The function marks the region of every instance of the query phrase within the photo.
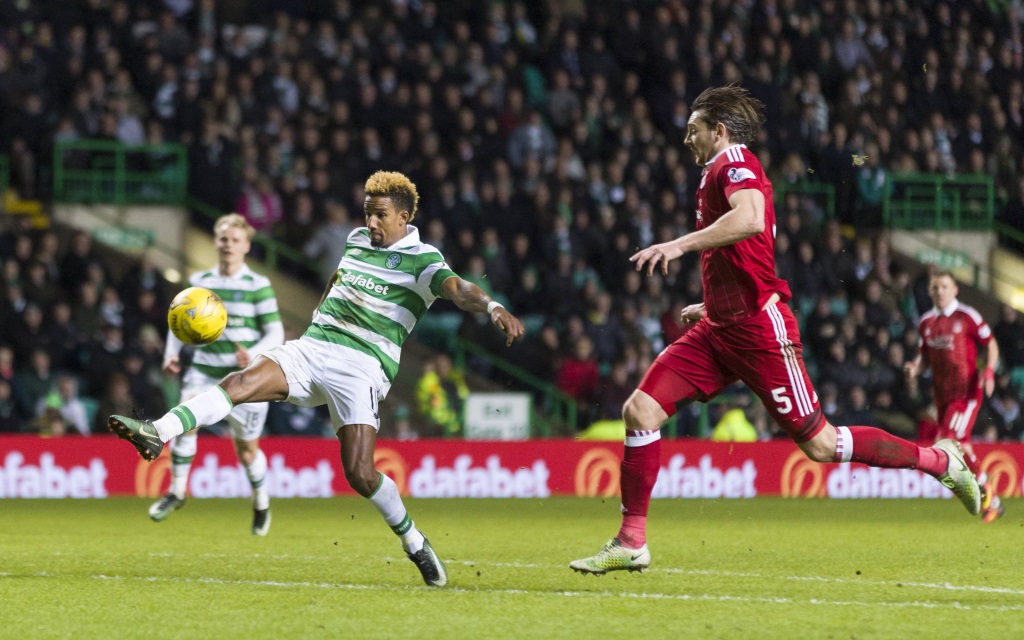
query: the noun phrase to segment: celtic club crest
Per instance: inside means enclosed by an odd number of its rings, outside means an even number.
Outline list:
[[[402,260],[402,256],[398,253],[392,253],[388,255],[385,264],[385,266],[390,269],[395,269],[401,264]]]

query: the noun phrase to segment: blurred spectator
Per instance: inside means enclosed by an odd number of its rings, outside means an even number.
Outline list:
[[[24,430],[25,420],[19,410],[14,398],[10,382],[5,379],[0,379],[0,433],[17,433]]]
[[[12,388],[20,413],[24,416],[35,416],[37,406],[53,386],[55,377],[51,369],[50,357],[47,351],[41,348],[36,348],[31,351],[30,359],[26,367],[19,370],[14,377]]]
[[[543,167],[547,168],[553,161],[556,149],[556,141],[552,132],[544,123],[540,111],[535,109],[530,111],[525,122],[514,130],[509,138],[508,147],[508,159],[513,168],[521,169],[529,158],[535,159]]]
[[[247,169],[242,191],[235,208],[259,233],[270,233],[273,227],[282,220],[284,214],[280,197],[275,191],[272,182],[266,175],[258,173],[255,169]]]
[[[1024,325],[1021,321],[1018,312],[1012,306],[1003,304],[1000,319],[993,329],[994,336],[999,347],[1003,368],[1009,370],[1024,366]]]
[[[593,343],[588,336],[582,335],[576,339],[571,354],[563,359],[556,375],[556,385],[558,389],[576,400],[579,408],[579,415],[582,425],[589,423],[591,410],[599,384],[599,375],[598,364],[594,357]]]
[[[453,369],[451,358],[448,354],[440,352],[424,364],[424,370],[416,386],[416,394],[420,413],[427,421],[431,427],[445,436],[453,436],[462,434],[462,405],[469,393],[462,372]]]
[[[347,238],[357,225],[350,221],[348,209],[340,202],[336,200],[328,200],[326,204],[327,219],[313,234],[303,248],[304,254],[311,259],[318,260],[321,265],[321,275],[323,282],[327,282],[334,274],[344,254]]]
[[[726,403],[724,413],[712,431],[710,439],[717,442],[754,442],[758,440],[758,431],[747,417],[742,406],[737,406]]]
[[[846,405],[835,419],[838,425],[848,425],[880,426],[879,422],[871,412],[868,406],[867,398],[864,387],[855,385],[849,388]]]
[[[622,407],[637,385],[630,377],[628,367],[624,361],[620,360],[613,363],[607,376],[603,377],[600,382],[596,420],[618,420],[622,418]]]
[[[133,415],[140,414],[139,409],[132,396],[128,379],[124,373],[117,371],[109,376],[104,386],[104,391],[100,399],[92,427],[93,431],[100,434],[107,430],[107,420],[109,415]]]
[[[87,436],[91,433],[87,412],[84,404],[78,396],[78,383],[76,379],[69,375],[64,374],[57,377],[55,387],[49,390],[47,394],[39,399],[35,413],[38,418],[45,418],[48,411],[54,410],[58,412],[64,423],[75,430],[77,435]]]

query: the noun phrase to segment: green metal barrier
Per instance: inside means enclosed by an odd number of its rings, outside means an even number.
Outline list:
[[[53,164],[54,199],[59,202],[71,202],[93,204],[99,203],[120,205],[146,204],[182,205],[186,199],[188,176],[186,148],[179,144],[171,144],[128,146],[115,141],[97,140],[79,140],[56,143]]]
[[[835,187],[831,184],[804,180],[796,183],[789,183],[782,181],[773,185],[773,197],[777,214],[783,209],[787,194],[792,193],[809,197],[817,201],[822,208],[828,220],[834,219],[836,211],[836,200]]]
[[[994,180],[988,175],[959,175],[952,178],[937,174],[908,173],[904,174],[889,174],[886,179],[885,194],[883,201],[883,224],[890,229],[979,230],[991,230],[993,226],[995,203]]]
[[[1000,239],[1008,240],[1016,243],[1018,247],[1024,247],[1024,232],[998,220],[994,222],[994,229],[997,233]]]
[[[486,360],[491,366],[520,381],[541,397],[546,413],[534,411],[530,435],[548,437],[552,435],[553,427],[561,426],[571,433],[576,431],[578,408],[575,399],[559,390],[553,383],[543,380],[491,353],[479,345],[456,337],[454,341],[455,347],[455,366],[462,370],[466,370],[466,356],[472,355]]]

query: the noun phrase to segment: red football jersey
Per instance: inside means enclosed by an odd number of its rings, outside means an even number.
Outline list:
[[[732,209],[728,199],[735,192],[742,189],[756,189],[762,192],[765,202],[765,227],[762,233],[734,244],[701,251],[702,278],[707,318],[714,324],[727,325],[745,320],[758,313],[772,295],[778,293],[783,303],[792,298],[788,283],[776,277],[774,254],[776,220],[772,197],[772,187],[758,159],[743,145],[734,145],[719,153],[706,164],[697,193],[697,230],[702,229],[713,224],[722,216]]]
[[[919,326],[920,348],[932,371],[935,402],[940,407],[954,400],[974,397],[977,392],[978,382],[977,357],[979,345],[987,345],[992,335],[990,328],[976,310],[959,302],[954,302],[952,311],[947,315],[934,308],[922,317]]]

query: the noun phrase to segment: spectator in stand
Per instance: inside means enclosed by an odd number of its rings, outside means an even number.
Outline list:
[[[13,394],[10,382],[5,379],[0,379],[0,433],[18,433],[25,430],[25,420],[19,410]]]
[[[239,199],[236,205],[236,211],[241,215],[259,232],[269,234],[275,225],[281,221],[284,215],[280,196],[275,192],[272,181],[264,174],[259,173],[255,168],[246,168],[245,173],[245,179]]]
[[[30,360],[15,375],[12,388],[21,416],[34,416],[39,402],[49,391],[56,380],[51,368],[50,354],[43,348],[36,348],[31,351]]]
[[[580,422],[576,428],[580,428],[588,424],[591,417],[592,404],[599,386],[599,373],[598,364],[594,356],[593,343],[589,336],[583,335],[577,338],[573,346],[571,354],[563,359],[556,376],[556,385],[558,389],[576,400],[578,404]]]
[[[1024,323],[1021,322],[1018,311],[1008,304],[1003,304],[1001,312],[1000,320],[992,330],[996,341],[1000,346],[1004,369],[1011,370],[1024,366]]]
[[[424,371],[417,384],[416,393],[420,413],[433,429],[447,437],[462,435],[462,406],[469,392],[462,372],[453,368],[451,358],[447,353],[439,352],[425,364]]]
[[[70,375],[62,374],[57,376],[55,386],[46,395],[39,399],[35,414],[39,418],[45,418],[48,411],[53,410],[57,412],[63,420],[64,424],[73,429],[76,435],[87,436],[91,433],[87,411],[84,404],[78,395],[78,381]]]
[[[304,254],[311,259],[318,260],[321,265],[321,276],[325,282],[331,278],[337,269],[344,252],[345,244],[349,234],[357,227],[350,220],[348,209],[342,202],[336,199],[331,199],[326,202],[326,221],[316,230],[308,241],[303,247]]]

